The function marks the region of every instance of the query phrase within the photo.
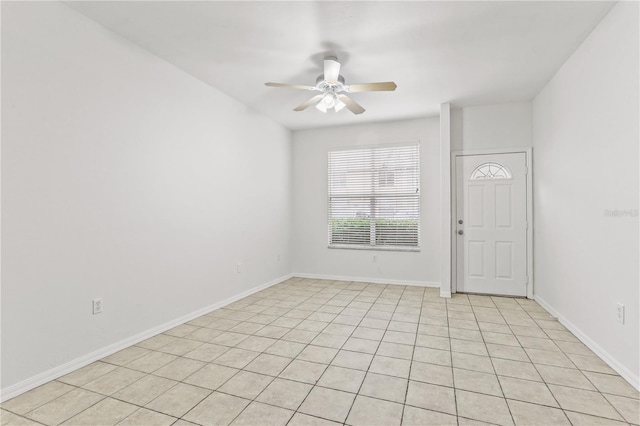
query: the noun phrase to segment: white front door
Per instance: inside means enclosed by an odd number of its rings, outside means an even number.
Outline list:
[[[457,291],[461,292],[519,296],[526,296],[527,292],[527,170],[525,153],[508,153],[506,154],[464,155],[456,157],[456,239]]]

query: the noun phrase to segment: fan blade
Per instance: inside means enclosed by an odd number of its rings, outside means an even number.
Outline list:
[[[267,86],[273,87],[290,88],[295,89],[308,90],[312,91],[318,89],[314,86],[300,85],[294,84],[290,84],[278,83],[268,82],[264,84]]]
[[[341,94],[342,95],[338,95],[338,97],[352,113],[356,114],[360,114],[366,111],[365,110],[365,109],[350,98],[348,96]]]
[[[355,92],[378,91],[394,91],[397,86],[394,82],[379,82],[377,83],[351,84],[352,85],[345,86],[345,90],[349,92]]]
[[[337,60],[331,59],[324,59],[324,80],[328,83],[336,83],[338,79],[341,65]]]
[[[299,107],[294,108],[294,111],[301,111],[318,102],[322,99],[324,95],[320,94],[315,96],[298,106]]]

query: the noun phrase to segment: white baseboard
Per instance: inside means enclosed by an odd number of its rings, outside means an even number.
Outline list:
[[[235,302],[243,298],[293,277],[293,274],[288,274],[208,306],[175,319],[168,322],[87,354],[73,360],[15,384],[0,390],[0,403],[30,390],[45,383],[67,374],[116,352],[161,333],[172,328]]]
[[[365,282],[379,284],[401,285],[408,286],[431,287],[440,287],[440,283],[421,281],[398,280],[386,278],[375,278],[361,277],[343,276],[303,273],[292,273],[294,277],[314,279],[318,279],[342,281]]]
[[[559,322],[571,332],[582,342],[622,377],[627,381],[636,389],[640,391],[640,377],[635,373],[628,369],[612,356],[608,352],[595,342],[586,334],[567,319],[548,303],[543,299],[536,295],[535,294],[534,300],[538,303],[553,316],[557,318]]]
[[[445,298],[450,298],[452,297],[452,293],[449,291],[445,291],[441,289],[440,292],[440,297]]]

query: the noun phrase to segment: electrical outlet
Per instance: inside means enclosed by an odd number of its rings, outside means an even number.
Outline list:
[[[377,262],[377,256],[375,255],[373,255],[372,262]]]
[[[625,308],[623,304],[619,303],[617,303],[617,309],[616,318],[619,323],[624,324],[625,316]]]
[[[94,315],[102,313],[103,309],[102,302],[102,298],[96,298],[98,299],[93,299],[92,303],[93,305],[93,313]]]
[[[236,269],[237,273],[241,273],[241,263],[239,262],[237,263],[237,267]]]

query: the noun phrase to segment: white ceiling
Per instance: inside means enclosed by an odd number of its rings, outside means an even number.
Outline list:
[[[308,1],[297,2],[130,1],[86,1],[66,4],[205,82],[291,129],[296,129],[433,115],[437,114],[441,102],[452,102],[454,107],[531,100],[614,4],[610,2],[573,1],[569,2],[402,2],[398,1],[362,2]],[[336,56],[342,64],[342,73],[348,84],[393,80],[399,85],[395,92],[356,93],[351,96],[368,110],[357,117],[346,110],[324,114],[313,108],[294,113],[293,108],[312,96],[313,92],[265,87],[267,81],[313,85],[326,55]]]

